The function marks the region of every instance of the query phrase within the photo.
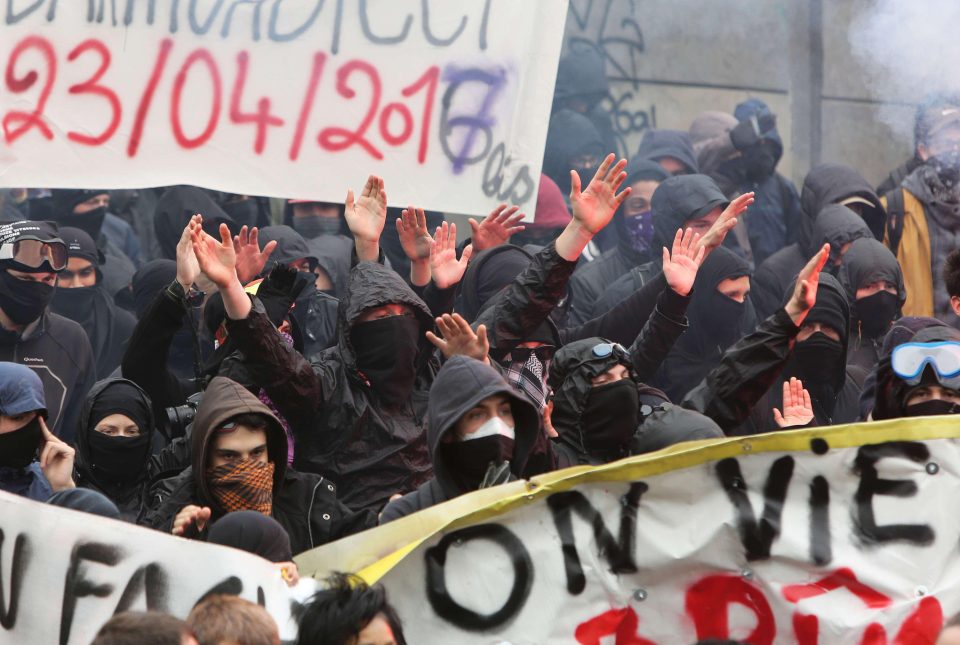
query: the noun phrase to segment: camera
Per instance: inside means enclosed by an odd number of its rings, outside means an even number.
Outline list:
[[[186,436],[188,428],[195,418],[198,407],[203,395],[202,391],[190,396],[183,405],[165,408],[165,423],[168,440],[172,440],[176,438]]]

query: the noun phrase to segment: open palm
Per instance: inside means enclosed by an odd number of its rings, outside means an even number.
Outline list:
[[[358,200],[354,198],[353,189],[349,190],[345,203],[345,218],[351,232],[357,237],[364,240],[379,240],[386,220],[387,202],[383,179],[370,174]]]
[[[457,260],[456,247],[456,225],[444,222],[441,226],[436,229],[435,236],[430,253],[430,262],[432,279],[437,287],[441,289],[447,289],[459,283],[465,272],[473,251],[472,245],[468,245],[464,248],[461,258]]]
[[[618,194],[617,191],[626,178],[625,167],[628,162],[625,158],[614,164],[616,156],[611,153],[600,166],[587,188],[581,192],[581,179],[576,171],[571,170],[571,188],[570,199],[574,218],[590,233],[595,234],[601,230],[610,222],[614,213],[630,192],[630,187]]]
[[[692,289],[701,263],[705,254],[705,248],[698,244],[700,236],[689,228],[685,230],[678,228],[673,244],[672,253],[668,253],[667,247],[663,247],[663,273],[668,285],[673,291],[682,296],[688,295]]]
[[[191,224],[191,234],[195,255],[201,270],[209,279],[222,289],[237,279],[236,268],[236,253],[233,240],[225,223],[220,225],[221,241],[217,240],[203,231],[200,226]]]

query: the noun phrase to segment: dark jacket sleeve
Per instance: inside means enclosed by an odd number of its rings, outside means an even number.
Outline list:
[[[689,327],[685,314],[691,296],[681,296],[668,287],[662,290],[657,300],[656,307],[646,320],[645,324],[630,348],[631,359],[638,377],[643,382],[649,382],[657,372],[678,338]]]
[[[566,344],[583,338],[602,337],[629,347],[634,343],[647,321],[655,311],[661,293],[668,289],[665,277],[662,272],[638,289],[614,308],[582,325],[561,330],[561,340]],[[686,308],[685,303],[677,319],[683,319]]]
[[[556,252],[555,243],[551,243],[538,252],[530,263],[516,279],[495,297],[494,301],[474,322],[475,327],[481,324],[486,325],[492,353],[501,355],[509,351],[537,329],[563,297],[566,284],[578,263],[565,260]]]
[[[155,414],[159,419],[164,408],[180,405],[186,400],[186,389],[177,376],[166,368],[169,349],[175,335],[180,329],[187,314],[186,308],[165,289],[152,302],[136,325],[124,355],[121,366],[123,376],[140,386],[151,399]]]
[[[784,309],[780,309],[772,316],[761,323],[757,330],[743,338],[727,350],[718,366],[695,388],[689,393],[683,403],[683,407],[697,411],[711,418],[729,435],[748,418],[755,405],[770,388],[782,370],[790,354],[792,342],[799,330]]]
[[[447,289],[440,289],[431,281],[426,286],[422,287],[411,286],[412,290],[423,300],[430,310],[433,317],[439,317],[445,314],[452,313],[456,294],[456,285]]]
[[[380,514],[378,520],[379,524],[382,525],[405,516],[412,514],[420,510],[424,507],[420,502],[421,491],[415,490],[395,500],[388,503]]]
[[[331,537],[334,541],[363,531],[378,525],[378,519],[377,515],[374,511],[369,509],[357,511],[352,510],[339,501],[336,502],[337,507],[335,515],[340,519],[332,528],[331,533]]]
[[[325,387],[322,378],[310,363],[281,337],[267,316],[259,299],[253,298],[253,307],[247,317],[241,320],[227,320],[227,329],[230,336],[234,337],[260,387],[264,388],[271,399],[293,428],[303,427],[311,422],[317,410],[324,402]]]
[[[75,443],[76,433],[87,394],[96,382],[96,365],[92,350],[85,334],[78,329],[76,341],[71,349],[74,354],[78,373],[75,383],[69,389],[61,417],[62,421],[59,436],[65,442],[72,445]]]

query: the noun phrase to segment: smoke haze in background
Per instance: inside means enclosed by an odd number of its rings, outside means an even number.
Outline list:
[[[943,92],[960,92],[960,0],[871,0],[858,3],[849,31],[850,48],[861,67],[873,99],[885,101],[916,104],[933,94]],[[913,121],[903,118],[903,107],[878,104],[876,113],[879,120],[888,126],[897,140],[913,145]]]

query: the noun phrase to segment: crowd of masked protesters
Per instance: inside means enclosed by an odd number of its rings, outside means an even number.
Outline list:
[[[339,204],[227,194],[186,186],[139,190],[3,190],[0,210],[0,491],[258,554],[295,582],[293,555],[477,490],[571,466],[601,464],[693,440],[960,412],[960,97],[938,94],[917,107],[914,155],[875,188],[849,165],[829,162],[812,167],[799,188],[776,170],[784,152],[774,113],[758,98],[698,116],[687,130],[649,130],[627,160],[615,154],[602,70],[588,53],[562,60],[537,200],[527,213],[504,203],[460,232],[438,212],[388,207],[389,178],[371,175]],[[402,627],[381,590],[340,575],[303,611],[300,642],[353,642],[365,630],[370,643],[403,642]],[[190,643],[231,613],[222,629],[265,630],[262,643],[276,640],[258,607],[224,597],[199,604],[185,624],[152,614],[120,615],[105,626],[97,643],[124,643],[146,630]]]

